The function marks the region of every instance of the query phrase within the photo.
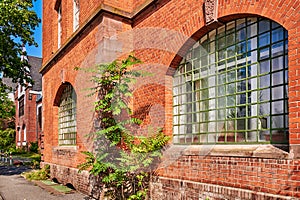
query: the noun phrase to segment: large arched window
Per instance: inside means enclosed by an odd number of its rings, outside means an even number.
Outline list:
[[[288,85],[287,32],[281,25],[268,19],[252,17],[232,21],[206,34],[189,50],[179,66],[174,76],[173,89],[173,123],[174,143],[182,144],[191,143],[278,143],[287,143],[288,139]]]
[[[59,112],[58,110],[59,116],[59,145],[76,145],[76,131],[77,133],[76,126],[76,94],[72,86],[73,85],[67,84],[63,90],[60,100],[59,105]]]

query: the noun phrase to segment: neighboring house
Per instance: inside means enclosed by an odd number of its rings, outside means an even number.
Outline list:
[[[290,197],[300,198],[300,176],[299,171],[300,155],[299,80],[299,38],[300,9],[298,1],[286,0],[234,0],[141,0],[131,1],[57,0],[55,1],[43,1],[43,65],[40,71],[43,76],[43,100],[44,164],[51,165],[51,177],[65,184],[71,184],[77,189],[88,194],[92,189],[91,181],[87,173],[78,173],[77,165],[85,161],[81,151],[93,151],[93,143],[85,136],[94,131],[93,97],[88,96],[88,88],[92,87],[89,74],[83,70],[75,71],[75,67],[86,69],[103,62],[108,62],[133,52],[144,63],[138,68],[151,72],[154,76],[144,77],[136,83],[131,104],[134,115],[144,120],[139,130],[143,133],[150,127],[162,127],[165,134],[172,136],[171,146],[166,151],[162,162],[156,172],[158,178],[153,180],[151,188],[151,199],[282,199]]]
[[[40,146],[41,136],[41,129],[42,123],[41,117],[42,109],[41,111],[42,106],[41,102],[42,92],[42,77],[40,73],[39,75],[39,70],[41,66],[42,60],[41,58],[31,56],[27,56],[28,61],[31,67],[30,70],[30,75],[34,83],[32,84],[24,84],[27,86],[21,86],[19,83],[16,87],[15,95],[16,115],[16,122],[15,120],[16,128],[16,144],[17,148],[23,148],[27,151],[32,141],[33,142],[38,142]]]

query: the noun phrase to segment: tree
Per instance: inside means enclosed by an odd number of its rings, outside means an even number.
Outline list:
[[[133,117],[133,113],[128,104],[129,98],[133,98],[132,87],[136,80],[136,78],[151,74],[145,72],[132,69],[135,64],[142,62],[131,54],[125,60],[116,60],[110,63],[97,66],[96,70],[92,70],[96,75],[92,79],[96,86],[93,90],[99,99],[94,103],[97,119],[100,126],[94,136],[98,145],[94,152],[83,152],[86,156],[86,161],[78,166],[80,170],[84,170],[89,169],[91,174],[95,175],[99,181],[95,188],[102,187],[101,198],[116,199],[147,199],[150,185],[150,178],[157,163],[162,155],[162,149],[168,143],[169,137],[165,135],[161,129],[150,131],[144,136],[136,135],[132,129],[131,125],[140,125],[143,120]]]
[[[38,46],[33,37],[33,32],[38,25],[40,21],[36,13],[32,10],[33,4],[33,0],[1,0],[0,3],[0,71],[2,71],[4,77],[11,78],[13,82],[25,83],[23,82],[31,83],[32,81],[29,75],[28,75],[30,67],[26,59],[21,59],[22,55],[26,56],[26,52],[23,52],[23,47],[26,45],[33,45]]]
[[[8,93],[6,92],[10,89],[2,83],[0,83],[0,149],[3,150],[7,151],[12,148],[15,147],[15,128],[14,130],[15,123],[14,125],[15,119],[15,106],[13,101],[8,98]]]
[[[9,88],[2,83],[0,83],[0,129],[13,128],[14,128],[15,114],[15,106],[13,101],[8,98],[8,94],[7,91],[9,91]]]

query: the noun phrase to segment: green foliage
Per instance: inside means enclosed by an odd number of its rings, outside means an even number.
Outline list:
[[[0,130],[0,149],[6,151],[8,151],[15,146],[15,142],[14,144],[15,138],[15,130],[10,128],[4,130]]]
[[[2,83],[0,81],[0,120],[1,124],[0,125],[0,129],[10,128],[14,128],[15,112],[15,105],[13,101],[8,98],[8,92],[10,89]]]
[[[32,0],[0,0],[0,44],[1,45],[0,52],[0,71],[3,71],[5,77],[12,78],[13,82],[18,82],[23,83],[23,79],[27,82],[32,82],[30,77],[28,75],[28,70],[29,66],[28,63],[24,58],[23,62],[19,57],[25,52],[22,52],[22,47],[26,45],[33,45],[37,46],[37,44],[34,40],[33,36],[33,32],[38,25],[40,21],[36,14],[33,10],[33,5]]]
[[[29,180],[45,180],[49,178],[50,177],[49,173],[50,175],[50,167],[49,165],[45,165],[45,167],[39,170],[35,170],[30,172],[27,172],[23,173],[24,177]]]
[[[93,82],[97,84],[95,91],[98,95],[99,100],[95,104],[95,109],[99,115],[101,130],[96,134],[103,134],[107,136],[110,141],[114,144],[118,144],[121,140],[122,134],[126,130],[125,125],[132,123],[133,120],[119,121],[115,120],[119,117],[124,109],[129,115],[131,112],[127,105],[126,99],[132,95],[130,88],[130,84],[135,83],[135,77],[139,77],[143,75],[143,73],[138,71],[129,71],[128,68],[133,65],[141,63],[142,62],[133,56],[129,56],[128,58],[122,61],[115,60],[111,63],[107,64],[102,64],[97,67],[96,72],[98,75],[93,78]]]
[[[86,156],[86,162],[79,165],[79,170],[89,170],[93,175],[101,177],[101,184],[106,196],[110,199],[145,199],[147,196],[152,166],[161,156],[161,149],[167,144],[169,137],[164,135],[162,130],[148,133],[149,137],[138,136],[134,136],[128,127],[132,125],[139,125],[142,120],[131,117],[132,113],[128,105],[129,98],[133,96],[132,92],[130,88],[135,83],[137,78],[148,74],[140,71],[128,70],[132,65],[141,63],[141,61],[130,55],[127,59],[120,61],[116,60],[111,63],[99,65],[95,71],[97,75],[92,79],[96,83],[95,92],[98,96],[98,101],[95,102],[95,107],[100,125],[100,130],[96,132],[97,141],[100,142],[98,152],[96,156],[90,152],[83,152]]]
[[[30,144],[29,151],[34,153],[38,153],[38,142],[30,142]]]

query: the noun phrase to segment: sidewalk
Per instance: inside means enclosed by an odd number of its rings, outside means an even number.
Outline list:
[[[3,163],[0,163],[0,200],[92,200],[92,198],[77,192],[78,191],[73,190],[67,193],[58,190],[53,188],[51,184],[45,183],[41,181],[28,181],[21,176],[20,174],[25,171],[32,170],[26,166],[4,166]]]

